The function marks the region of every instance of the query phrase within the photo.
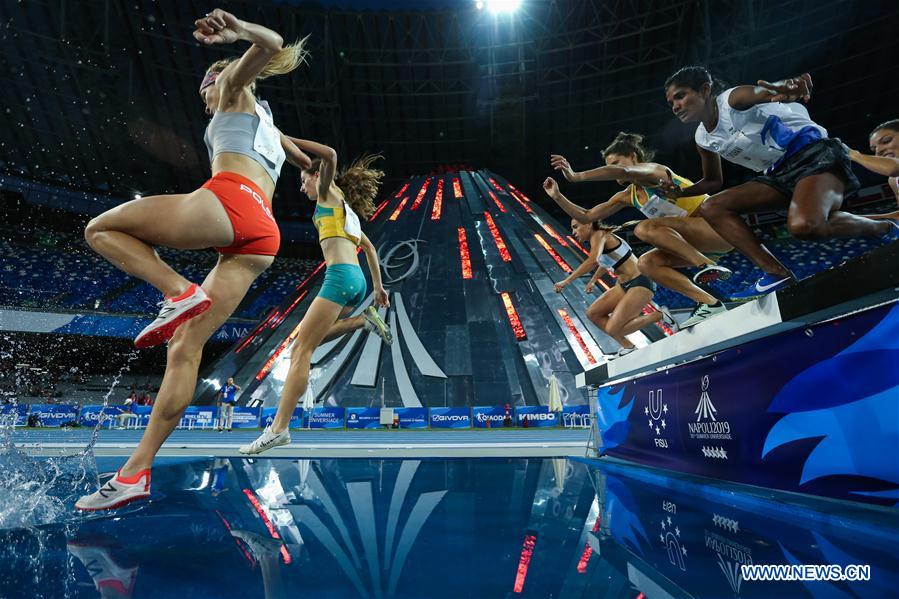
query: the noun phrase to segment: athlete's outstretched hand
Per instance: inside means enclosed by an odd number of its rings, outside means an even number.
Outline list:
[[[195,30],[193,34],[194,38],[207,44],[226,44],[235,42],[239,39],[243,28],[243,22],[232,14],[218,8],[195,21]]]
[[[390,305],[389,298],[387,291],[382,287],[377,287],[374,292],[374,301],[379,307],[389,308]]]
[[[811,93],[813,86],[811,77],[809,73],[804,73],[799,76],[772,83],[762,80],[757,81],[757,85],[766,89],[770,95],[770,101],[775,102],[794,102],[800,100],[807,103],[810,99]]]
[[[667,179],[659,179],[658,188],[664,197],[671,199],[677,199],[683,195],[681,189],[673,180],[673,174],[668,168],[666,171]]]
[[[559,192],[559,188],[557,182],[551,177],[547,177],[543,184],[543,188],[549,197],[554,198]]]
[[[556,170],[561,171],[561,172],[567,181],[572,182],[576,181],[576,175],[566,158],[560,155],[551,154],[551,166]]]

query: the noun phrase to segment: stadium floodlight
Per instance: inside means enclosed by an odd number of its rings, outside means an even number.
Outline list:
[[[521,0],[486,0],[486,6],[489,11],[495,14],[510,14],[516,11],[521,6]]]

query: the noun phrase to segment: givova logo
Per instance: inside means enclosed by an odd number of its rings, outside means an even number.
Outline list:
[[[466,422],[470,420],[469,415],[447,415],[435,414],[432,419],[436,422]]]

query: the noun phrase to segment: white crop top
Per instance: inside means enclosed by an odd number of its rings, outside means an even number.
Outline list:
[[[719,115],[716,127],[709,133],[701,122],[695,133],[695,142],[700,147],[718,154],[724,159],[758,172],[766,171],[777,165],[788,152],[792,154],[812,141],[825,138],[829,135],[824,128],[812,121],[806,108],[801,103],[785,103],[775,102],[758,104],[745,110],[737,110],[730,106],[728,99],[734,87],[718,94],[717,101]]]
[[[604,247],[604,251],[597,256],[597,263],[608,270],[614,271],[629,258],[633,253],[631,248],[625,240],[613,235],[621,243],[615,248],[610,250]]]

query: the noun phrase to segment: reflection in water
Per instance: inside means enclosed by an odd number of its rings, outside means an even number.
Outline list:
[[[595,597],[676,596],[733,597],[817,595],[848,596],[888,595],[899,583],[894,549],[898,538],[895,512],[818,502],[834,512],[820,512],[798,503],[786,504],[691,482],[679,482],[636,469],[563,459],[366,460],[362,459],[260,460],[205,458],[165,460],[155,468],[153,501],[114,513],[82,517],[68,511],[78,493],[55,494],[67,511],[36,527],[5,526],[0,532],[0,596],[7,597],[318,597]],[[741,564],[871,564],[871,582],[813,583],[757,583],[743,580]],[[100,459],[101,471],[111,471],[119,464],[115,459]]]

